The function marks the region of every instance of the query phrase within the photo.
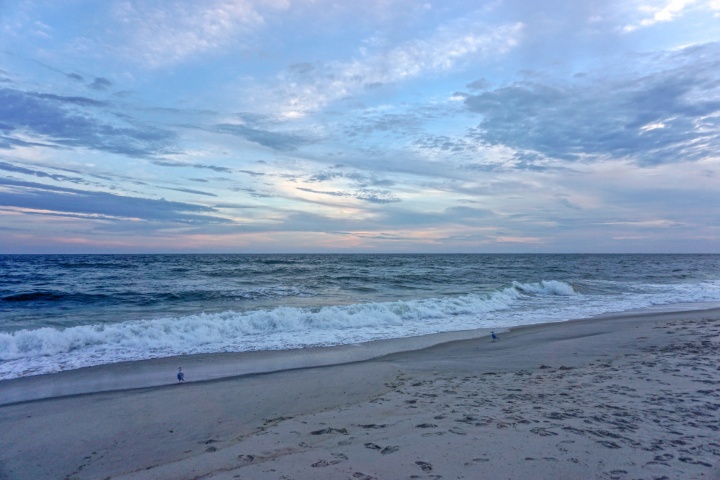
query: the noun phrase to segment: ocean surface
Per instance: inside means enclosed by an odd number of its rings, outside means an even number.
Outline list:
[[[434,333],[485,328],[499,331],[516,325],[554,322],[639,309],[701,308],[720,301],[720,255],[313,255],[0,255],[0,380],[110,363],[186,354],[288,349],[345,344]]]

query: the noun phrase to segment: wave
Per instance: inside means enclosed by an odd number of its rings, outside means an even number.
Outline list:
[[[566,320],[660,305],[695,302],[720,302],[720,281],[670,285],[634,284],[630,289],[610,288],[603,282],[580,282],[576,285],[553,280],[534,283],[513,282],[510,286],[485,293],[442,296],[424,299],[361,303],[304,308],[288,306],[244,311],[229,311],[89,325],[80,325],[64,328],[45,327],[0,334],[0,380],[103,364],[189,354],[262,350],[275,350],[357,343],[381,339],[408,337],[443,332],[484,328],[497,330],[518,325]]]
[[[50,291],[39,291],[35,292],[31,292],[8,295],[0,298],[1,302],[18,303],[45,302],[60,302],[69,301],[83,303],[81,302],[89,303],[105,301],[108,297],[107,295],[99,294],[67,293]]]
[[[52,292],[33,292],[31,293],[26,293],[10,295],[0,298],[3,302],[21,302],[44,301],[57,301],[63,299],[65,295]]]
[[[47,327],[0,334],[0,360],[4,361],[77,352],[87,349],[114,349],[171,354],[191,353],[203,351],[230,351],[245,349],[256,341],[258,336],[279,333],[297,337],[300,332],[307,338],[322,337],[324,342],[332,342],[330,338],[342,331],[371,330],[375,331],[390,327],[402,327],[410,331],[420,331],[428,324],[436,325],[454,317],[471,317],[490,312],[509,309],[528,295],[546,295],[573,294],[572,286],[559,282],[543,282],[535,284],[515,284],[511,287],[488,294],[381,303],[371,303],[321,307],[312,309],[288,307],[243,312],[229,311],[215,313],[132,321],[101,325],[82,325],[61,329]]]
[[[551,295],[566,296],[577,295],[572,285],[559,281],[541,281],[540,283],[524,284],[517,282],[513,282],[513,287],[519,291],[526,294],[545,295]]]
[[[163,304],[167,302],[182,303],[199,302],[251,300],[292,297],[310,297],[314,294],[298,287],[281,285],[270,287],[250,287],[220,290],[200,290],[156,291],[152,292],[127,290],[104,293],[63,292],[57,291],[41,291],[18,293],[11,294],[0,297],[0,303],[5,302],[20,305],[37,303],[58,304],[69,302],[76,304],[93,304],[104,303],[113,304],[123,302],[127,304],[136,303],[140,305]]]

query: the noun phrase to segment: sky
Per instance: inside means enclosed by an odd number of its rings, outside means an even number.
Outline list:
[[[171,0],[0,0],[0,253],[601,253],[720,253],[720,0],[441,0]]]

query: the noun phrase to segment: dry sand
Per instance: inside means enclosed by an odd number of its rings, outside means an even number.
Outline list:
[[[0,382],[0,461],[0,479],[10,479],[422,479],[720,479],[720,309],[696,312],[637,315],[523,327],[501,334],[498,343],[485,338],[449,342],[429,348],[347,364],[289,370],[207,381],[120,390],[8,404],[25,388],[32,393],[42,378]],[[93,375],[107,378],[108,372],[188,365],[200,369],[200,360],[188,358],[88,369],[56,376],[68,385],[92,381]],[[201,361],[209,365],[228,357],[204,356]],[[193,368],[184,368],[192,380]]]

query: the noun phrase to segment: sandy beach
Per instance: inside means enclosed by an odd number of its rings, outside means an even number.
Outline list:
[[[486,337],[450,341],[427,348],[346,363],[309,367],[301,362],[303,352],[247,355],[248,361],[278,362],[277,372],[223,377],[229,361],[240,362],[243,357],[201,356],[122,364],[0,382],[0,479],[480,479],[720,479],[720,309],[700,311],[629,315],[523,327],[501,333],[497,343]],[[127,378],[149,378],[153,370],[169,376],[182,364],[189,382],[140,387]],[[124,379],[113,389],[112,378]],[[40,387],[53,383],[53,391]]]

